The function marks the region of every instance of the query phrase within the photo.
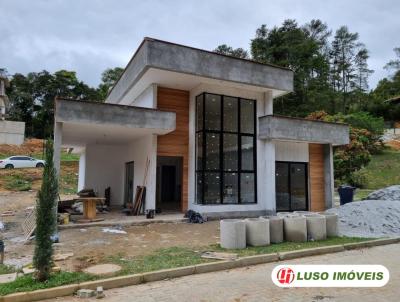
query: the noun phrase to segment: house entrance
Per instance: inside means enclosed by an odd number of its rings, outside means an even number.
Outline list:
[[[308,163],[290,162],[276,162],[276,211],[304,211],[308,210]]]
[[[182,157],[162,156],[157,156],[157,174],[156,207],[157,211],[166,212],[176,212],[181,210],[182,192],[182,166],[183,159]]]

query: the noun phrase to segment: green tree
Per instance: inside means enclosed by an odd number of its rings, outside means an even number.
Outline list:
[[[33,264],[37,271],[36,278],[40,281],[44,281],[48,279],[50,275],[52,263],[52,256],[53,252],[51,236],[54,234],[56,226],[56,210],[58,190],[58,182],[55,168],[53,162],[53,144],[51,140],[46,140],[45,157],[46,163],[43,172],[42,184],[37,196],[36,207],[36,219],[35,242],[35,247],[33,260]]]
[[[103,102],[105,100],[111,88],[118,80],[122,74],[124,70],[125,69],[118,67],[114,67],[116,68],[109,68],[104,71],[103,72],[101,76],[101,82],[98,89],[99,90],[100,98]]]
[[[323,109],[327,109],[331,100],[329,82],[328,84],[329,68],[328,59],[326,54],[328,45],[327,40],[330,34],[326,24],[319,20],[313,20],[304,26],[299,26],[295,20],[285,20],[281,26],[269,29],[264,25],[257,29],[256,36],[251,42],[251,53],[254,60],[264,63],[271,63],[290,68],[294,71],[294,92],[275,101],[275,112],[282,114],[304,116],[315,110]]]
[[[348,100],[349,101],[351,92],[357,87],[357,82],[361,82],[361,85],[365,84],[364,81],[368,76],[368,64],[367,66],[368,53],[364,45],[360,42],[358,33],[351,33],[346,26],[341,26],[336,32],[332,42],[330,54],[331,64],[331,80],[333,89],[341,94],[342,105],[341,112],[346,113],[349,108]],[[358,67],[357,64],[357,59],[358,61]]]
[[[248,59],[249,59],[249,55],[247,51],[242,48],[237,48],[235,49],[230,46],[229,46],[225,44],[221,44],[223,45],[219,45],[214,51],[215,52],[221,54],[227,55],[239,58]]]
[[[393,49],[397,58],[388,62],[384,67],[386,69],[390,70],[394,70],[395,72],[400,71],[400,47],[398,47]]]
[[[10,117],[12,120],[23,121],[26,123],[26,136],[31,137],[44,138],[52,135],[54,120],[54,100],[57,96],[82,100],[99,100],[100,98],[97,89],[92,88],[77,79],[76,73],[72,71],[61,70],[52,74],[44,70],[37,73],[33,72],[26,75],[16,74],[12,77],[9,88],[7,92],[10,102]]]

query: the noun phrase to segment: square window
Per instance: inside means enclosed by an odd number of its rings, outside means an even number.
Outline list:
[[[233,132],[237,132],[238,130],[238,100],[237,98],[229,97],[224,97],[223,100],[223,130],[226,131]]]

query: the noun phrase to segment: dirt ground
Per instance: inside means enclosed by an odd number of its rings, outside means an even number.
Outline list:
[[[149,254],[158,249],[176,246],[185,247],[199,247],[217,243],[219,239],[219,225],[217,221],[213,221],[202,224],[174,223],[158,223],[141,226],[121,227],[128,234],[103,233],[103,227],[91,227],[80,229],[64,229],[59,231],[60,243],[55,245],[55,254],[74,253],[73,257],[56,263],[64,269],[71,271],[78,271],[90,265],[102,262],[108,256],[119,255],[125,257],[132,257]],[[1,221],[5,224],[5,230],[0,233],[5,243],[5,263],[17,266],[24,266],[31,263],[34,247],[33,243],[25,244],[21,226],[27,212],[26,208],[34,205],[36,192],[0,192],[0,214],[8,210],[14,211],[15,216],[0,217]]]

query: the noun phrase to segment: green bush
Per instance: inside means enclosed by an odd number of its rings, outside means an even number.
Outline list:
[[[348,183],[358,188],[365,188],[367,184],[368,176],[368,172],[363,169],[351,173],[351,174],[348,180]]]

